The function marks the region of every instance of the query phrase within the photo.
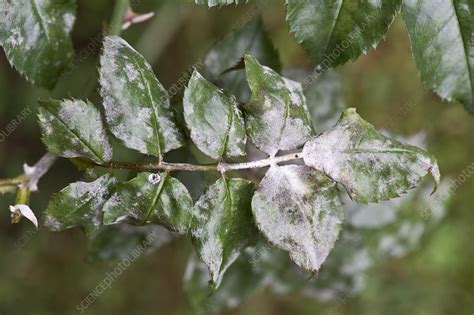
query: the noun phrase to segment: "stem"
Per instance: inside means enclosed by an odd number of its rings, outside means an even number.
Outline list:
[[[95,166],[100,167],[114,169],[129,169],[143,171],[164,171],[168,172],[175,171],[190,171],[207,172],[211,171],[224,173],[228,171],[243,170],[247,169],[262,168],[284,162],[287,162],[302,159],[301,153],[295,153],[277,157],[272,157],[256,161],[240,163],[227,163],[221,162],[217,164],[205,165],[199,165],[183,163],[170,163],[164,162],[157,164],[137,164],[129,163],[111,162],[103,164],[95,164]]]
[[[120,35],[120,34],[122,30],[123,19],[127,10],[129,6],[129,1],[127,0],[116,0],[116,1],[108,31],[109,35],[113,36],[114,35]]]

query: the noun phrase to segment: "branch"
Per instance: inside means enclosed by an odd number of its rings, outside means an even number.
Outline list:
[[[280,163],[302,159],[301,153],[295,153],[277,157],[272,157],[256,161],[240,163],[229,163],[221,162],[217,164],[203,165],[199,165],[183,163],[171,163],[163,162],[156,164],[137,164],[129,163],[111,162],[103,164],[93,164],[97,167],[100,167],[112,169],[127,169],[143,171],[164,171],[168,172],[175,171],[189,171],[206,172],[211,171],[223,173],[230,171],[259,168],[262,168]]]
[[[127,0],[115,0],[116,2],[112,15],[112,16],[108,31],[109,35],[120,35],[122,28],[124,17],[129,7],[129,1]]]

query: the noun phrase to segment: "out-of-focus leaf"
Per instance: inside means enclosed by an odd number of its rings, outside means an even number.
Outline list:
[[[142,153],[161,157],[164,153],[180,147],[183,143],[183,136],[176,122],[166,90],[157,79],[151,67],[142,56],[136,51],[124,40],[119,37],[113,36],[105,39],[103,53],[101,57],[101,66],[100,73],[101,93],[104,103],[105,113],[110,130],[126,147],[137,150]]]
[[[272,156],[273,156],[280,150],[288,150],[295,149],[305,143],[312,136],[313,132],[311,117],[308,111],[305,98],[300,84],[294,81],[282,77],[273,70],[260,64],[254,57],[246,54],[245,59],[247,79],[252,92],[251,101],[245,106],[247,131],[253,142],[259,149]]]
[[[107,174],[92,182],[75,182],[66,187],[54,195],[49,203],[45,213],[44,225],[54,231],[59,231],[78,226],[82,227],[89,236],[95,233],[102,225],[102,208],[105,202],[110,196],[112,189],[116,182],[115,178]]]
[[[233,4],[247,3],[249,1],[247,0],[195,0],[195,3],[199,5],[207,5],[210,7],[219,6],[217,5],[221,6]]]
[[[279,72],[280,66],[278,53],[275,49],[265,30],[261,17],[248,23],[241,28],[232,32],[219,42],[209,51],[204,60],[204,67],[203,72],[206,77],[214,81],[221,83],[225,90],[234,95],[236,95],[238,100],[243,103],[249,102],[250,92],[246,79],[245,71],[225,71],[240,63],[245,54],[249,53],[262,63]]]
[[[470,112],[474,114],[474,2],[470,0],[455,0],[451,1],[437,0],[405,0],[403,7],[403,14],[410,37],[413,53],[424,84],[443,98],[450,101],[454,99],[463,103]]]
[[[320,74],[316,78],[314,73],[298,69],[290,69],[283,74],[291,79],[302,83],[308,109],[311,115],[315,132],[320,133],[326,130],[334,125],[340,117],[342,112],[345,107],[345,102],[341,79],[339,75],[336,71],[330,69]]]
[[[82,157],[87,158],[98,163],[102,163],[108,161],[112,158],[112,148],[102,122],[101,116],[98,110],[89,101],[85,102],[81,100],[43,100],[39,102],[39,120],[43,135],[42,139],[49,151],[57,155],[68,158]]]
[[[178,235],[158,225],[134,226],[123,224],[115,224],[117,225],[106,226],[97,233],[90,242],[88,258],[92,261],[99,260],[121,260],[130,256],[140,246],[147,246],[148,252],[158,249],[172,240]]]
[[[259,229],[271,243],[284,250],[288,251],[293,261],[301,267],[313,273],[317,272],[334,246],[340,231],[343,217],[341,200],[335,183],[318,171],[306,166],[287,165],[289,166],[271,166],[255,194],[252,201],[252,207],[256,222]]]
[[[336,125],[321,135],[307,142],[303,150],[303,155],[306,165],[319,169],[336,181],[344,185],[352,199],[364,203],[381,201],[397,197],[401,194],[415,187],[421,179],[429,173],[432,175],[437,185],[440,179],[440,174],[436,160],[423,149],[396,141],[386,137],[380,133],[371,125],[362,119],[356,112],[353,107],[345,111]]]
[[[186,187],[176,179],[164,173],[160,173],[154,174],[145,172],[138,174],[135,178],[128,182],[118,184],[111,197],[104,205],[104,224],[128,223],[133,225],[156,224],[163,225],[174,231],[181,233],[186,233],[189,228],[192,216],[191,212],[192,204],[192,200]]]
[[[258,273],[253,270],[253,266],[250,262],[255,252],[254,248],[247,248],[242,254],[228,269],[219,288],[215,291],[209,284],[209,278],[208,267],[194,255],[189,258],[183,282],[184,289],[196,314],[214,314],[226,309],[230,309],[236,307],[254,294],[265,284],[264,273]]]
[[[9,61],[19,72],[35,85],[49,89],[53,89],[57,82],[62,72],[73,59],[73,47],[70,35],[75,19],[75,0],[0,0],[0,43],[3,47]]]
[[[385,35],[396,14],[400,11],[401,0],[386,0],[382,1],[360,0],[336,0],[332,1],[322,0],[286,0],[287,8],[287,20],[290,26],[290,30],[298,41],[310,54],[315,63],[324,70],[358,58],[361,54],[376,46]]]
[[[252,216],[251,207],[251,200],[254,189],[254,183],[241,179],[229,179],[223,178],[216,181],[196,203],[194,207],[194,218],[192,224],[192,230],[193,242],[197,252],[201,259],[205,262],[209,269],[210,275],[210,281],[218,287],[227,268],[237,259],[241,252],[253,242],[256,237],[256,230]]]
[[[245,124],[234,97],[229,97],[195,71],[185,91],[183,103],[184,111],[184,115],[187,125],[191,132],[191,138],[198,148],[213,159],[219,160],[225,157],[237,157],[245,155],[246,135]]]

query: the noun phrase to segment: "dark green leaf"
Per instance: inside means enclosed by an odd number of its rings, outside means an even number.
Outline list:
[[[269,67],[278,71],[280,67],[279,57],[268,36],[264,29],[262,20],[259,18],[248,23],[241,28],[227,35],[224,39],[220,41],[209,51],[204,60],[204,75],[211,80],[220,82],[224,88],[232,94],[237,96],[238,100],[243,103],[248,102],[250,95],[250,91],[246,80],[245,71],[234,71],[224,72],[242,62],[243,56],[247,53],[252,55],[263,64],[268,65]]]
[[[287,166],[272,166],[266,174],[252,200],[252,207],[257,226],[270,242],[280,248],[289,252],[291,258],[296,264],[313,273],[317,272],[332,249],[338,237],[343,218],[342,203],[335,183],[330,180],[317,170],[304,166],[289,165]]]
[[[156,224],[163,225],[174,231],[181,233],[186,233],[189,228],[192,216],[191,214],[192,200],[185,186],[176,179],[164,173],[158,173],[154,174],[145,172],[137,175],[137,177],[126,183],[122,183],[118,184],[112,196],[104,205],[104,224],[129,223],[133,225]]]
[[[137,226],[133,226],[125,224],[117,224],[105,227],[96,234],[90,242],[88,259],[92,261],[99,260],[122,260],[133,254],[134,250],[146,244],[148,251],[156,250],[162,246],[170,242],[177,235],[158,225]]]
[[[247,79],[252,92],[251,101],[245,107],[247,114],[246,119],[247,131],[253,142],[260,149],[273,157],[280,150],[289,150],[294,149],[302,145],[310,138],[313,133],[311,121],[311,117],[308,111],[305,98],[300,84],[282,77],[270,68],[261,65],[256,59],[249,55],[245,55],[245,59]]]
[[[250,262],[256,251],[251,248],[247,248],[237,260],[229,267],[219,288],[216,292],[209,284],[209,278],[208,267],[194,255],[190,256],[183,281],[183,286],[186,293],[196,314],[214,314],[226,309],[234,308],[254,294],[259,289],[264,285],[264,274],[255,272],[253,266]]]
[[[440,174],[436,160],[432,156],[422,149],[390,139],[381,134],[371,125],[362,119],[356,112],[353,107],[345,111],[336,125],[321,135],[307,142],[303,150],[303,154],[306,165],[319,169],[336,181],[344,185],[352,199],[362,203],[373,202],[394,198],[410,189],[415,187],[420,180],[429,173],[434,177],[436,184],[439,183]]]
[[[102,207],[107,199],[110,197],[111,191],[116,182],[115,178],[107,174],[92,182],[79,182],[73,183],[63,189],[54,195],[49,203],[45,213],[44,225],[54,231],[59,231],[78,226],[82,227],[89,236],[95,233],[102,225]]]
[[[167,93],[154,74],[152,69],[145,59],[124,40],[118,37],[114,36],[105,38],[104,50],[101,60],[100,78],[101,90],[107,121],[111,131],[125,146],[143,153],[161,157],[166,152],[180,147],[183,143],[183,137],[176,123]]]
[[[35,85],[49,89],[53,89],[66,66],[73,60],[73,49],[72,42],[69,36],[75,20],[75,0],[0,0],[0,41],[11,64],[24,76]]]
[[[438,94],[444,99],[460,101],[474,114],[474,2],[470,0],[455,0],[451,1],[437,0],[405,0],[403,7],[403,14],[410,37],[413,53],[424,84]]]
[[[245,155],[246,133],[244,121],[234,98],[226,96],[223,92],[195,71],[185,91],[183,103],[184,111],[184,115],[187,125],[191,132],[191,138],[198,148],[203,152],[212,158],[220,160],[224,157],[237,157]]]
[[[194,207],[194,219],[192,225],[192,229],[193,241],[197,252],[202,260],[205,262],[209,269],[211,282],[218,287],[226,270],[238,257],[243,250],[251,244],[256,236],[256,231],[252,217],[251,206],[251,198],[254,191],[254,183],[241,179],[220,179],[210,186],[206,193],[198,200]]]
[[[87,158],[98,163],[102,163],[108,161],[112,158],[112,148],[102,122],[101,116],[98,110],[89,101],[85,102],[81,100],[43,100],[39,102],[39,120],[43,136],[42,140],[47,147],[49,151],[57,155],[68,158],[81,157]]]
[[[294,35],[299,43],[301,43],[310,54],[315,63],[324,70],[344,63],[351,59],[355,60],[363,53],[376,46],[386,33],[401,5],[401,0],[386,0],[382,1],[360,0],[334,0],[330,1],[324,0],[286,0],[287,6],[287,19],[290,26],[290,30]]]

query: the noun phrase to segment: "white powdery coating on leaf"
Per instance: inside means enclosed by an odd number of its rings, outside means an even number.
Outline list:
[[[182,135],[174,119],[167,93],[155,76],[151,67],[140,54],[136,51],[125,41],[119,37],[113,36],[105,39],[100,72],[101,93],[103,100],[107,121],[113,134],[122,141],[128,147],[145,154],[160,155],[170,150],[180,147],[182,143]]]
[[[295,149],[304,144],[312,136],[313,132],[310,116],[301,84],[281,76],[270,68],[259,64],[254,58],[247,56],[246,62],[247,70],[247,78],[252,91],[252,104],[249,106],[257,108],[254,114],[250,114],[247,118],[249,124],[251,137],[256,146],[273,157],[280,150],[290,150]]]
[[[403,144],[385,137],[376,131],[374,127],[365,122],[356,114],[354,108],[345,111],[339,122],[335,126],[319,136],[307,142],[303,150],[304,159],[306,164],[322,171],[336,181],[341,183],[345,186],[352,198],[362,202],[375,202],[396,197],[414,187],[426,174],[431,173],[438,184],[439,180],[439,171],[436,161],[425,152],[418,148]]]
[[[272,166],[268,171],[253,199],[252,206],[256,221],[259,228],[272,243],[285,250],[289,251],[291,258],[300,266],[312,272],[317,272],[332,249],[338,237],[342,220],[341,203],[334,183],[322,185],[319,179],[325,178],[316,171],[308,167],[291,165],[292,166]]]

